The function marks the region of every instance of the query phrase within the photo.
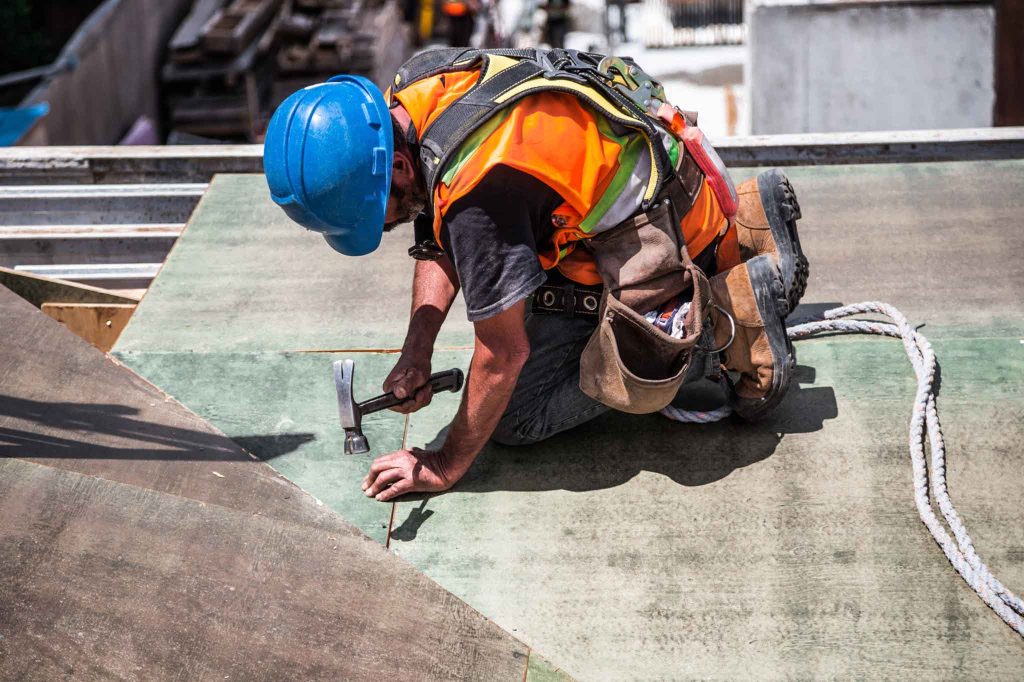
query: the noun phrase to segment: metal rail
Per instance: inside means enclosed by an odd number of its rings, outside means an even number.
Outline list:
[[[1024,158],[1024,127],[780,135],[723,138],[716,140],[716,146],[726,163],[735,166],[841,165],[867,163],[909,163],[935,161],[961,161]],[[16,147],[0,149],[0,185],[29,184],[172,183],[207,183],[216,173],[262,173],[262,145],[184,145],[179,146],[84,147]]]

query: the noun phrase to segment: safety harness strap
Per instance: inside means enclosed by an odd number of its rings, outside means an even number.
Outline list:
[[[475,48],[452,48],[432,49],[414,56],[401,66],[396,76],[392,91],[397,92],[417,81],[444,73],[469,68],[487,54],[496,54],[518,59],[534,57],[534,49],[499,49],[483,51]]]
[[[650,180],[644,195],[644,209],[651,204],[667,179],[673,175],[673,169],[654,122],[638,105],[612,87],[595,66],[601,56],[570,50],[514,49],[484,50],[449,48],[421,53],[405,64],[396,77],[393,92],[398,92],[416,81],[444,73],[469,69],[479,65],[482,72],[478,81],[463,97],[443,111],[423,133],[420,142],[421,163],[428,189],[436,187],[440,174],[451,157],[468,137],[499,112],[527,96],[541,92],[560,91],[575,95],[614,123],[642,132],[648,144],[652,163]]]
[[[501,94],[539,74],[541,69],[533,60],[521,60],[492,76],[489,70],[493,62],[488,59],[478,83],[464,96],[445,110],[424,132],[420,142],[421,156],[427,187],[435,187],[438,173],[465,139],[501,109],[496,100]]]

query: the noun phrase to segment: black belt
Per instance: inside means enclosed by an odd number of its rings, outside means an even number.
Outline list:
[[[587,286],[568,282],[556,284],[543,284],[536,289],[533,295],[531,307],[531,312],[535,314],[564,314],[570,317],[591,317],[596,318],[598,314],[602,292],[602,286]]]

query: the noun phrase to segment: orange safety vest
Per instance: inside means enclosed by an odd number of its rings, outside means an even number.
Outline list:
[[[538,245],[539,260],[544,269],[558,268],[568,278],[580,284],[593,285],[602,283],[591,255],[584,249],[575,249],[577,243],[613,225],[587,225],[587,219],[609,203],[610,188],[622,175],[626,148],[638,140],[615,134],[601,114],[572,93],[557,91],[541,91],[524,97],[466,139],[448,160],[433,191],[434,231],[439,245],[442,222],[448,207],[472,191],[494,166],[505,165],[533,176],[556,191],[565,201],[553,212],[553,231],[549,242]],[[418,139],[441,114],[468,93],[480,77],[480,66],[425,77],[386,95],[401,104],[410,115]],[[710,245],[729,223],[709,185],[705,181],[680,226],[689,253],[694,257]]]

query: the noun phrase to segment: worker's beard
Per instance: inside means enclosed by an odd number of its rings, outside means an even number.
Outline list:
[[[384,231],[388,232],[398,225],[410,222],[426,207],[426,194],[417,184],[409,189],[392,186],[392,195],[397,203],[396,209],[400,217],[393,221],[385,223]]]

